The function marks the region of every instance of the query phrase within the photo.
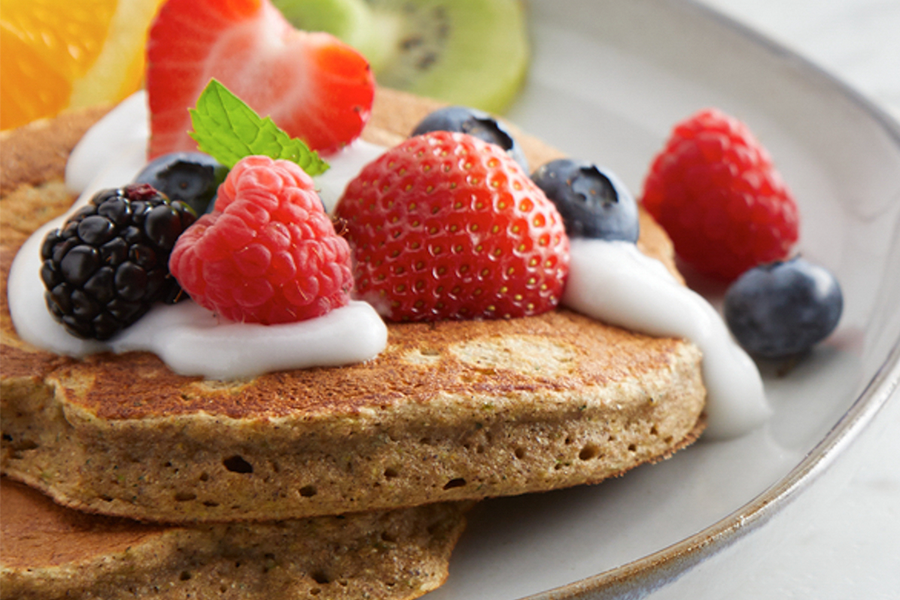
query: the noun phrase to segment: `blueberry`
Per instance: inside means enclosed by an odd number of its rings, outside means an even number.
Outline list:
[[[556,206],[563,219],[567,233],[571,237],[579,237],[636,242],[639,235],[639,221],[637,204],[628,190],[612,173],[602,170],[590,162],[567,159],[558,159],[542,165],[531,175],[532,179]]]
[[[800,257],[789,260],[761,266],[748,270],[729,287],[724,298],[724,316],[730,330],[741,346],[751,354],[765,358],[785,358],[805,352],[830,334],[836,326],[842,313],[843,301],[841,289],[834,275],[823,267],[812,264]]]
[[[135,179],[135,183],[145,183],[160,191],[173,201],[181,201],[191,207],[198,215],[205,213],[215,197],[219,185],[224,181],[228,169],[206,154],[195,152],[180,152],[163,155],[150,162]]]
[[[527,173],[529,169],[527,161],[523,151],[515,139],[505,127],[490,115],[480,110],[461,106],[449,106],[432,112],[421,121],[412,132],[412,136],[420,135],[433,131],[446,131],[466,133],[489,143],[496,144],[502,148],[515,160],[522,166],[523,170]]]

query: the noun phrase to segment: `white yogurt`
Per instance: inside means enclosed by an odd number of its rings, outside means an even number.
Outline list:
[[[106,350],[117,352],[144,350],[156,353],[176,372],[222,379],[251,376],[281,369],[344,365],[373,358],[386,347],[387,329],[377,313],[367,303],[357,302],[319,318],[294,324],[270,326],[219,322],[213,314],[191,302],[158,306],[110,342],[84,341],[67,334],[46,309],[40,277],[40,245],[47,232],[63,223],[65,216],[45,225],[27,241],[13,263],[9,281],[9,301],[13,320],[20,337],[31,344],[63,355],[80,356]],[[703,353],[703,376],[707,391],[708,437],[725,438],[743,434],[762,423],[770,413],[759,372],[751,359],[733,341],[718,313],[699,295],[677,283],[661,263],[640,253],[633,244],[572,238],[570,271],[562,303],[595,319],[652,335],[684,337],[696,343]],[[118,106],[89,132],[71,154],[67,170],[67,185],[80,196],[73,211],[100,189],[124,185],[143,167],[147,133],[146,97],[140,92]],[[365,165],[383,152],[383,148],[358,141],[337,155],[326,157],[332,168],[315,179],[326,207],[332,210],[349,180]]]
[[[599,320],[628,329],[656,336],[671,336],[690,340],[699,347],[703,355],[702,371],[707,393],[708,434],[713,437],[727,438],[746,432],[765,421],[770,414],[759,372],[752,360],[732,339],[727,328],[717,312],[702,296],[678,283],[660,262],[641,253],[634,244],[583,239],[571,239],[570,271],[562,301],[566,306]]]

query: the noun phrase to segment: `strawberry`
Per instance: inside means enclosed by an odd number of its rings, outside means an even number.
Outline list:
[[[260,156],[250,156],[238,161],[219,188],[214,211],[201,217],[179,237],[169,259],[170,272],[195,302],[231,321],[273,324],[298,321],[320,316],[348,303],[352,280],[350,250],[347,241],[336,235],[329,217],[325,214],[311,178],[296,163]]]
[[[149,153],[151,158],[170,152],[196,150],[196,144],[188,135],[191,125],[188,109],[192,107],[211,78],[216,78],[262,116],[271,116],[275,123],[293,137],[301,138],[313,149],[326,154],[338,150],[359,136],[370,115],[374,92],[374,80],[367,61],[358,52],[329,34],[304,32],[294,29],[268,0],[169,0],[160,10],[149,34],[147,49],[148,64],[146,80],[151,118],[151,137]]]
[[[506,318],[532,315],[551,310],[558,304],[568,271],[569,245],[561,215],[515,160],[499,147],[465,134],[440,131],[412,137],[365,167],[348,185],[335,210],[353,250],[356,296],[371,303],[389,321],[428,321],[448,319]]]
[[[668,233],[680,257],[703,273],[730,281],[753,266],[786,258],[798,238],[799,218],[795,201],[775,168],[767,151],[743,123],[715,109],[700,111],[676,125],[664,149],[655,157],[644,184],[643,205]]]

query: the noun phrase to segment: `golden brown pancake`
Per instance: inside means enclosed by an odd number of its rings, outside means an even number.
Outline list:
[[[661,459],[694,440],[702,428],[705,392],[700,373],[700,351],[682,339],[649,337],[606,325],[565,309],[523,319],[389,325],[388,349],[374,360],[352,366],[276,372],[251,379],[222,382],[175,375],[153,354],[96,355],[81,361],[58,357],[22,343],[11,326],[4,292],[2,296],[2,471],[49,494],[62,504],[92,512],[168,522],[295,518],[535,492],[600,481],[645,463]],[[4,284],[15,249],[38,224],[69,203],[55,174],[8,174],[4,164],[3,178],[17,182],[3,198],[2,264]],[[410,96],[380,89],[366,138],[384,143],[401,139],[435,104]],[[673,268],[671,245],[661,229],[643,214],[640,248]],[[529,136],[519,136],[531,164],[538,165],[561,154]],[[3,155],[19,155],[23,137],[35,140],[34,128],[3,138]],[[65,156],[72,145],[52,146],[59,137],[45,134],[51,155]],[[84,130],[97,116],[91,114],[74,128]],[[40,218],[29,216],[36,206],[45,207]]]
[[[369,598],[401,600],[415,598],[440,586],[446,579],[450,554],[465,525],[466,503],[449,503],[339,517],[321,517],[275,522],[172,526],[143,524],[129,519],[93,515],[58,506],[40,493],[3,477],[0,481],[0,589],[4,598],[123,598],[148,597],[171,599],[309,597],[343,599]],[[84,125],[105,112],[96,110],[58,118],[50,127],[46,122],[34,127],[15,144],[4,144],[0,162],[3,204],[3,265],[5,274],[13,255],[6,251],[39,223],[64,210],[71,200],[57,181],[70,149],[83,133]],[[5,378],[11,366],[5,345],[1,370]],[[7,331],[9,314],[3,310],[3,328]],[[19,189],[19,199],[6,193]]]
[[[464,526],[463,503],[444,503],[408,509],[338,517],[321,517],[275,522],[239,522],[178,527],[142,524],[128,519],[86,514],[56,505],[37,491],[3,477],[0,481],[0,541],[0,585],[4,599],[127,598],[269,600],[273,598],[293,598],[405,600],[418,597],[440,586],[446,578],[450,553]]]

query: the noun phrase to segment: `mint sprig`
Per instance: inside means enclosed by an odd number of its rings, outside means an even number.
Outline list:
[[[296,163],[311,177],[325,172],[330,167],[300,139],[292,138],[272,121],[270,117],[261,118],[257,113],[216,79],[211,79],[197,101],[196,108],[189,110],[194,131],[188,133],[197,143],[201,151],[208,154],[230,169],[242,158],[252,155],[264,155],[274,159],[284,159]]]

